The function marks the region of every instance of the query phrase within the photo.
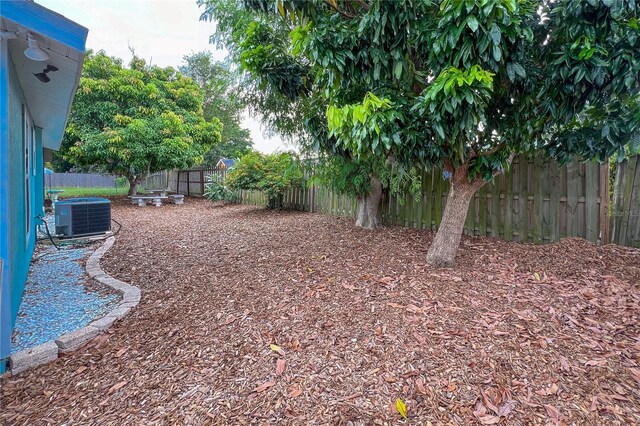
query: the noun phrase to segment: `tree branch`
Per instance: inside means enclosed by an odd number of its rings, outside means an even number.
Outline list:
[[[485,152],[481,152],[476,155],[481,156],[486,156],[491,155],[495,153],[506,146],[506,142],[502,142],[489,150]]]
[[[515,157],[516,153],[514,152],[512,152],[509,156],[507,160],[507,164],[510,165]],[[502,168],[504,169],[494,171],[493,176],[494,177],[501,175],[505,173],[506,169]]]
[[[370,5],[363,0],[356,0],[356,2],[362,6],[366,11],[370,10]]]
[[[335,6],[328,0],[324,0],[325,4],[326,4],[332,9],[337,12],[342,16],[348,19],[352,19],[356,17],[355,15],[351,15],[341,10],[336,6]]]

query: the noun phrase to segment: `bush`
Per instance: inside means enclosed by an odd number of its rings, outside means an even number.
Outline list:
[[[235,168],[227,174],[227,183],[231,189],[257,190],[264,192],[268,199],[267,208],[282,208],[282,201],[284,193],[290,187],[303,184],[303,173],[299,163],[292,153],[281,153],[264,155],[258,152],[251,152],[240,159]]]
[[[216,202],[222,201],[224,203],[232,203],[237,202],[237,195],[227,186],[225,184],[222,176],[216,175],[207,175],[206,179],[204,196],[211,201]]]

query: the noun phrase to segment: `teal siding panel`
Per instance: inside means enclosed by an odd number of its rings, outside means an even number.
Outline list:
[[[8,167],[9,189],[8,199],[9,203],[9,254],[11,298],[11,327],[14,325],[23,292],[32,251],[30,241],[27,240],[26,218],[27,206],[27,195],[25,189],[25,164],[23,138],[24,138],[23,113],[24,97],[15,72],[10,62],[9,66],[8,127],[9,134],[8,141]],[[25,114],[29,113],[25,110]]]
[[[0,258],[2,262],[0,281],[0,374],[4,371],[5,366],[2,360],[10,354],[11,316],[10,267],[8,260],[9,252],[9,236],[8,195],[9,190],[8,169],[8,75],[8,49],[6,40],[0,40]]]
[[[38,165],[42,163],[42,148],[38,149],[38,137],[33,143],[28,138],[25,142],[24,120],[28,115],[28,110],[23,107],[25,100],[9,55],[6,67],[7,82],[6,111],[6,135],[3,144],[6,162],[0,163],[0,179],[3,183],[2,202],[2,213],[7,225],[4,230],[2,255],[5,265],[1,304],[3,322],[0,335],[1,347],[0,358],[5,358],[10,352],[10,338],[19,308],[36,239],[36,217],[42,213],[42,206],[37,204],[42,197],[41,193],[43,168]],[[25,145],[27,145],[30,157],[29,165],[25,159]],[[25,184],[27,173],[29,177],[29,185],[28,192]]]

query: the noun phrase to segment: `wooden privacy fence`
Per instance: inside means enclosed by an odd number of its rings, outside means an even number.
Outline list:
[[[150,175],[146,177],[142,185],[146,189],[164,189],[168,188],[168,176],[170,172],[166,171],[162,171]]]
[[[167,188],[172,191],[191,196],[203,196],[206,182],[206,176],[211,175],[220,176],[223,180],[226,175],[226,169],[210,168],[204,168],[200,169],[174,170],[166,172],[165,179],[166,184],[161,188]]]
[[[537,243],[554,242],[566,237],[580,237],[601,244],[612,242],[623,245],[640,247],[640,159],[636,156],[618,165],[612,206],[609,202],[609,164],[572,162],[564,167],[541,157],[529,158],[521,156],[513,160],[510,170],[479,190],[471,202],[464,229],[466,235],[491,236],[508,240]],[[380,214],[382,223],[422,229],[437,230],[443,214],[450,182],[443,179],[440,171],[435,169],[422,174],[422,189],[417,197],[410,193],[398,197],[384,194]],[[284,207],[290,209],[356,217],[356,201],[354,197],[338,195],[324,188],[314,186],[289,189],[284,196]],[[202,195],[206,176],[213,173],[225,177],[225,171],[220,169],[193,169],[169,172],[169,188],[188,195]],[[240,191],[240,203],[266,207],[267,199],[260,191]]]
[[[205,168],[201,169],[173,170],[155,173],[147,177],[141,185],[147,189],[168,189],[174,192],[192,196],[202,196],[204,193],[204,187],[207,175],[212,175],[221,176],[223,180],[226,175],[226,169],[210,168]]]
[[[48,187],[54,188],[59,187],[71,187],[94,188],[100,187],[111,188],[116,187],[116,177],[114,176],[89,173],[46,173],[44,179],[44,184]]]
[[[575,162],[565,166],[537,157],[532,159],[522,156],[515,159],[509,171],[482,187],[471,201],[464,229],[466,235],[490,236],[517,241],[540,243],[557,241],[566,237],[581,237],[594,242],[608,243],[608,166],[590,162],[586,163]],[[441,170],[435,169],[422,174],[422,189],[420,195],[406,194],[399,197],[385,195],[382,202],[381,219],[383,223],[422,229],[437,230],[443,214],[450,183],[442,178]],[[293,188],[286,193],[284,203],[287,208],[348,216],[356,216],[356,201],[353,197],[336,195],[322,188]]]
[[[640,247],[640,156],[636,156],[617,164],[617,166],[611,213],[611,234],[612,240],[618,244],[634,247]]]

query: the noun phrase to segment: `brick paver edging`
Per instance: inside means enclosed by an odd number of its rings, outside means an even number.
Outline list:
[[[106,330],[116,321],[128,314],[130,310],[139,303],[141,294],[139,288],[116,279],[104,272],[100,267],[100,261],[102,257],[111,247],[115,241],[115,236],[107,239],[104,244],[89,257],[86,263],[86,272],[95,280],[116,290],[121,293],[122,299],[118,306],[101,318],[94,321],[86,326],[63,335],[53,341],[49,341],[33,348],[26,349],[10,356],[9,363],[11,373],[15,374],[52,361],[56,359],[59,353],[72,352]]]

